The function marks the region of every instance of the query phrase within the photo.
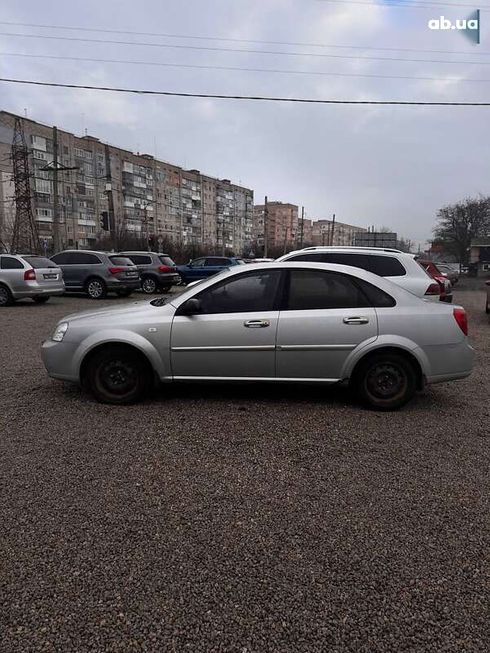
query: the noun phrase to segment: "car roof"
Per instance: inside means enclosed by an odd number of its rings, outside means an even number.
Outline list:
[[[310,247],[292,251],[284,256],[288,256],[295,254],[311,252],[339,252],[344,253],[369,254],[373,253],[378,255],[387,256],[395,254],[406,256],[413,256],[398,249],[390,248],[360,247],[352,246],[318,246],[316,247]]]
[[[138,254],[145,255],[164,256],[169,256],[169,254],[165,253],[158,253],[153,251],[139,250],[126,250],[118,252],[119,255],[127,255]]]
[[[85,253],[94,254],[113,255],[117,255],[117,252],[108,252],[100,250],[70,249],[65,249],[52,255],[54,256],[63,253]]]

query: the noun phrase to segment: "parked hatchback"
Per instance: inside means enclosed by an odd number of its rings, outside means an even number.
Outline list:
[[[142,251],[127,251],[119,253],[130,259],[137,267],[140,274],[141,283],[141,287],[144,293],[151,294],[159,291],[164,292],[168,292],[173,285],[180,283],[181,278],[177,271],[176,265],[169,255]]]
[[[474,353],[468,342],[465,309],[438,302],[426,302],[392,282],[358,268],[336,265],[283,262],[244,266],[234,266],[210,279],[199,282],[181,294],[111,310],[93,311],[66,317],[57,324],[50,339],[43,344],[42,357],[49,374],[55,378],[81,383],[100,401],[117,404],[133,402],[143,397],[155,379],[165,382],[198,381],[253,381],[333,384],[347,382],[367,406],[384,410],[399,408],[427,383],[436,383],[466,377],[472,372]]]
[[[178,271],[184,283],[188,284],[201,279],[209,277],[223,270],[236,265],[245,265],[245,261],[237,257],[202,257],[191,261],[187,264],[178,266]]]
[[[291,252],[278,259],[278,261],[299,262],[319,262],[354,266],[388,279],[422,298],[439,301],[441,292],[440,284],[431,277],[414,259],[413,255],[407,254],[395,249],[368,248],[358,247],[323,247],[313,247]]]
[[[44,303],[49,300],[50,296],[63,294],[65,288],[61,269],[49,259],[41,256],[31,255],[0,254],[0,307],[10,305],[17,299],[30,298],[37,303]]]
[[[138,270],[131,260],[121,255],[89,250],[66,250],[51,257],[52,261],[62,268],[66,291],[83,292],[93,299],[102,299],[110,292],[115,292],[118,296],[126,297],[140,287],[140,279]]]

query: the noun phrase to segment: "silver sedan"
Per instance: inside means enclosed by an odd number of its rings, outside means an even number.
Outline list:
[[[54,378],[80,383],[100,401],[117,404],[136,402],[144,396],[155,382],[211,381],[319,383],[323,384],[348,383],[362,402],[371,408],[386,410],[399,408],[426,384],[464,378],[472,372],[474,352],[468,341],[466,314],[462,307],[425,301],[391,282],[366,271],[348,266],[319,263],[267,263],[234,267],[196,284],[180,295],[71,315],[58,323],[50,339],[42,344],[42,358],[49,374]]]

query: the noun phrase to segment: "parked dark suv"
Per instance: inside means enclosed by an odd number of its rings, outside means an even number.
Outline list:
[[[183,281],[187,284],[213,275],[231,266],[245,264],[243,259],[236,257],[225,257],[209,256],[191,260],[188,264],[178,266],[178,271]]]
[[[85,292],[91,299],[102,299],[111,291],[122,297],[126,297],[140,287],[140,279],[138,270],[131,260],[121,255],[89,250],[66,250],[50,257],[62,270],[65,286],[67,291]]]
[[[172,286],[181,282],[181,278],[177,271],[176,265],[169,255],[143,251],[127,251],[119,253],[129,258],[137,267],[139,271],[141,279],[141,289],[147,294],[151,294],[158,291],[164,292],[168,292]]]

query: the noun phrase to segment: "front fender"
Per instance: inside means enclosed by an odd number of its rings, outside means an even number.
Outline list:
[[[387,348],[397,348],[408,352],[415,357],[420,365],[423,375],[426,377],[430,376],[430,364],[428,358],[423,350],[414,342],[402,336],[388,335],[382,335],[371,341],[362,344],[350,353],[345,362],[342,371],[342,380],[348,380],[358,362],[365,356],[380,349]]]
[[[77,377],[80,378],[80,369],[83,360],[88,353],[100,345],[112,343],[117,344],[127,344],[141,351],[147,358],[160,379],[169,376],[169,370],[167,370],[161,355],[157,349],[150,341],[138,334],[131,331],[111,328],[100,330],[90,335],[81,342],[75,351],[73,358],[73,370]]]

